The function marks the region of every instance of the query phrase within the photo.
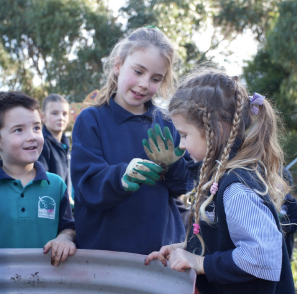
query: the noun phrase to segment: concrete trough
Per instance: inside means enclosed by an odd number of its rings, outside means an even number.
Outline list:
[[[74,256],[68,257],[67,261],[57,267],[50,266],[50,254],[44,255],[41,249],[0,249],[0,293],[20,293],[24,294],[57,293],[71,293],[90,294],[94,293],[109,294],[113,293],[130,294],[167,294],[171,293],[190,294],[195,294],[195,283],[196,275],[193,270],[188,270],[184,273],[180,273],[162,265],[159,260],[154,260],[150,265],[144,266],[144,255],[118,252],[95,250],[78,250]]]

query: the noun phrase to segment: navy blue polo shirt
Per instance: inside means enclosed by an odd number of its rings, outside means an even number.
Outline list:
[[[76,120],[73,131],[73,141],[71,157],[71,173],[72,181],[75,192],[75,211],[77,247],[85,249],[95,249],[128,252],[146,254],[159,249],[163,245],[180,242],[184,236],[184,227],[174,199],[186,192],[186,185],[189,179],[189,173],[186,167],[186,162],[183,158],[173,165],[165,175],[165,179],[157,182],[154,186],[142,185],[138,191],[134,192],[125,191],[121,184],[121,180],[130,161],[134,158],[148,159],[142,145],[142,140],[147,137],[147,130],[153,127],[156,122],[162,127],[168,126],[171,131],[176,147],[179,142],[179,136],[171,121],[165,120],[155,106],[150,102],[146,103],[147,112],[142,115],[135,115],[125,110],[111,98],[110,103],[100,107],[90,107],[83,110]]]
[[[47,173],[39,162],[33,163],[36,170],[36,177],[24,187],[20,180],[14,179],[5,173],[2,168],[2,161],[0,161],[0,220],[1,224],[0,229],[0,248],[38,248],[42,247],[50,240],[55,238],[59,232],[65,229],[74,229],[74,223],[68,197],[67,187],[61,178],[55,174]]]
[[[52,135],[45,125],[44,125],[42,130],[44,138],[44,144],[42,152],[38,160],[44,167],[46,171],[59,175],[69,187],[69,183],[68,174],[69,176],[68,167],[68,160],[67,156],[69,151],[69,141],[65,134],[62,135],[61,142],[58,142]]]

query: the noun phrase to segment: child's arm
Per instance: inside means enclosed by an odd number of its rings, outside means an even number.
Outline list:
[[[123,162],[117,162],[111,165],[107,162],[105,153],[115,149],[112,144],[107,148],[103,141],[97,119],[98,114],[94,108],[88,108],[83,111],[76,120],[73,131],[73,145],[71,156],[71,176],[76,198],[83,205],[96,210],[108,210],[124,201],[131,196],[134,191],[131,190],[133,179],[127,183],[126,171],[129,165],[133,160],[133,158]],[[114,137],[114,145],[121,144],[121,138]],[[123,182],[125,179],[129,189],[126,192]],[[139,185],[133,185],[137,191]],[[125,156],[120,157],[125,158]]]
[[[148,265],[152,260],[157,258],[161,261],[164,266],[166,266],[168,260],[170,268],[177,271],[182,272],[189,268],[193,268],[197,274],[204,274],[204,269],[203,265],[204,257],[196,255],[192,253],[188,252],[182,248],[184,243],[178,243],[171,245],[163,246],[159,252],[153,252],[146,257],[145,261],[145,265]]]
[[[76,247],[74,243],[76,234],[74,230],[70,229],[64,229],[64,230],[60,232],[58,236],[54,239],[49,241],[43,248],[44,254],[48,253],[50,249],[52,249],[51,256],[51,264],[56,267],[61,263],[59,262],[63,262],[67,259],[68,255],[70,256],[74,255],[76,251]]]

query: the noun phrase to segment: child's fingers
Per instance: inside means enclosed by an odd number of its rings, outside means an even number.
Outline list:
[[[150,147],[150,146],[149,142],[145,139],[143,139],[142,142],[142,144],[147,155],[148,154],[153,153]]]
[[[58,244],[54,244],[52,248],[51,260],[51,264],[56,267],[60,264],[61,257],[63,252],[63,248],[61,248]]]
[[[185,272],[186,268],[190,268],[189,264],[188,266],[187,264],[184,260],[176,259],[171,262],[170,260],[169,262],[170,268],[177,271],[181,272]]]
[[[46,254],[47,254],[52,247],[52,241],[48,241],[50,242],[47,242],[43,248],[43,253]]]
[[[67,258],[70,252],[70,247],[66,246],[62,249],[61,254],[60,262],[62,262],[66,261]]]
[[[145,258],[145,265],[147,265],[153,260],[158,258],[158,253],[160,252],[156,251],[151,253]]]
[[[71,243],[73,244],[70,245],[69,256],[73,256],[75,254],[76,250],[76,246],[72,241]]]

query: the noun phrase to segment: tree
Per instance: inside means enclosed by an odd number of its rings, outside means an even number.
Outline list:
[[[252,61],[248,62],[248,64],[244,69],[244,76],[251,91],[267,92],[275,99],[277,106],[283,114],[287,127],[291,129],[297,128],[297,44],[297,5],[296,1],[288,0],[279,4],[279,11],[277,16],[271,29],[266,32],[266,38],[263,42],[263,45]]]
[[[280,3],[278,7],[278,13],[275,18],[270,29],[266,32],[262,47],[258,52],[252,61],[250,61],[244,69],[244,77],[246,80],[250,91],[263,93],[274,99],[277,109],[280,111],[286,125],[287,132],[286,137],[287,141],[285,145],[286,157],[287,164],[296,158],[297,134],[297,55],[297,2],[289,0]],[[293,175],[296,174],[297,168],[295,164]],[[295,183],[297,179],[295,175]]]
[[[89,0],[14,0],[8,1],[0,0],[0,30],[2,46],[0,53],[0,64],[3,71],[9,74],[8,87],[12,89],[21,90],[28,94],[37,93],[32,81],[34,76],[38,76],[41,83],[41,90],[39,95],[44,96],[50,92],[57,92],[66,96],[71,101],[80,101],[92,90],[99,87],[103,80],[102,58],[108,54],[107,48],[117,39],[123,35],[119,25],[101,1]],[[6,65],[8,61],[18,70],[10,70]],[[1,54],[3,50],[9,54],[9,59],[6,54]]]
[[[281,0],[210,0],[208,1],[200,0],[129,0],[121,10],[123,15],[127,20],[127,31],[146,25],[155,25],[163,31],[176,44],[180,58],[179,69],[180,75],[191,69],[200,62],[207,59],[212,60],[212,51],[218,47],[222,41],[231,41],[248,28],[253,31],[257,40],[260,41],[269,27],[277,11],[277,5]],[[215,28],[210,38],[211,41],[208,49],[202,52],[198,49],[199,35],[209,25]],[[230,52],[222,52],[227,56]]]
[[[200,28],[200,24],[206,20],[207,16],[204,1],[200,0],[149,0],[129,0],[127,5],[121,8],[122,16],[127,19],[127,33],[128,33],[137,28],[149,25],[155,25],[161,30],[165,32],[168,37],[174,42],[180,59],[179,68],[181,74],[192,68],[194,64],[200,61],[205,60],[205,56],[204,52],[200,52],[193,38],[196,31]]]

